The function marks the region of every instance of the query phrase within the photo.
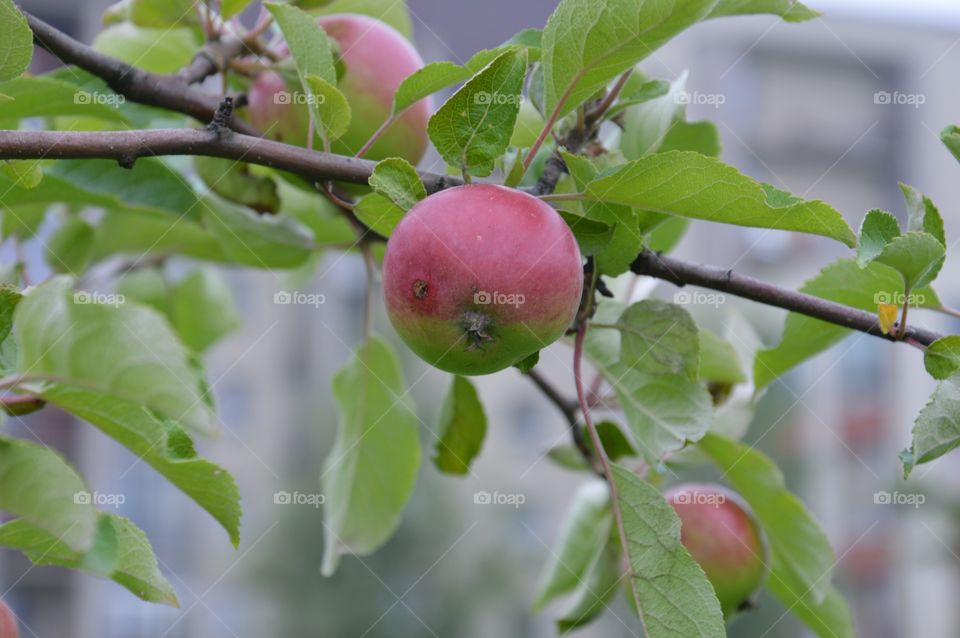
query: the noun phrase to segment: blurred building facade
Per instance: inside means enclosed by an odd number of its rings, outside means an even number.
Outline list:
[[[462,480],[440,479],[429,465],[433,422],[446,377],[405,356],[405,376],[423,416],[425,466],[403,527],[379,555],[346,560],[334,579],[319,576],[323,529],[319,510],[276,507],[271,496],[278,490],[314,492],[337,425],[328,383],[360,336],[356,318],[362,309],[363,272],[358,261],[329,254],[305,288],[327,297],[321,308],[275,306],[272,293],[289,283],[276,273],[231,273],[246,325],[216,349],[208,365],[225,428],[220,440],[201,443],[201,451],[236,474],[244,499],[243,547],[236,553],[210,518],[135,458],[94,429],[45,411],[9,426],[20,436],[36,435],[77,462],[93,488],[127,495],[121,512],[145,529],[182,603],[180,611],[144,604],[111,583],[52,568],[34,568],[13,553],[0,550],[0,587],[37,636],[115,637],[340,636],[553,636],[550,612],[531,618],[527,607],[570,495],[581,480],[544,459],[544,452],[567,439],[563,420],[511,370],[477,382],[489,416],[488,440],[471,475]],[[829,15],[806,24],[790,25],[768,17],[728,19],[697,27],[643,64],[650,75],[671,79],[690,68],[691,116],[716,121],[724,142],[723,159],[756,177],[799,195],[826,200],[843,212],[854,229],[871,207],[906,215],[896,182],[913,184],[932,198],[945,217],[948,238],[960,237],[959,167],[936,136],[945,125],[960,122],[960,92],[954,78],[960,55],[960,9],[945,5],[901,16],[886,3],[869,4],[809,2]],[[960,623],[954,600],[960,591],[960,503],[951,495],[960,473],[950,456],[901,483],[897,453],[910,442],[912,421],[934,388],[916,352],[855,335],[772,385],[747,436],[781,463],[791,488],[802,496],[826,528],[837,552],[836,580],[855,608],[859,635],[880,638],[914,635],[919,626],[926,638],[953,638]],[[683,257],[727,267],[795,288],[843,252],[830,242],[808,236],[695,223],[677,253]],[[417,36],[426,58],[463,60],[479,48],[494,46],[522,28],[542,25],[556,3],[545,1],[475,3],[411,0]],[[87,41],[98,27],[93,2],[69,7],[53,0],[29,0],[24,6]],[[792,637],[806,635],[774,602],[764,601],[756,617],[738,621],[730,635]],[[726,298],[772,344],[778,339],[783,313]],[[628,611],[618,605],[583,636],[631,636],[640,634]],[[561,343],[542,354],[545,374],[570,389],[570,349]],[[915,509],[877,505],[874,493],[899,490],[926,494],[926,505]],[[948,305],[960,306],[957,258],[950,258],[936,288]],[[472,496],[480,490],[525,495],[519,508],[476,505]],[[957,331],[957,323],[918,310],[910,319],[932,328]]]

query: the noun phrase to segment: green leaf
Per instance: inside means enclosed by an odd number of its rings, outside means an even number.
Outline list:
[[[316,19],[295,6],[273,2],[265,2],[264,6],[273,16],[283,35],[295,63],[298,75],[305,92],[309,93],[306,77],[310,75],[316,76],[333,86],[337,84],[336,70],[329,40],[325,32],[317,23]]]
[[[13,324],[13,316],[16,306],[22,298],[22,294],[10,285],[0,285],[0,342],[3,342],[10,334]]]
[[[621,332],[621,347],[619,363],[642,372],[653,374],[675,374],[696,380],[699,363],[699,350],[698,329],[689,313],[679,306],[655,299],[647,299],[631,305],[620,317],[616,325]]]
[[[405,211],[409,210],[419,201],[427,197],[427,192],[415,167],[407,161],[401,158],[387,158],[377,164],[369,180],[369,185],[378,193],[390,200],[397,206]]]
[[[900,454],[904,465],[904,477],[908,476],[916,465],[931,462],[960,446],[960,375],[954,375],[939,384],[926,406],[922,409],[915,422],[912,447]]]
[[[179,606],[174,590],[160,572],[151,546],[145,534],[128,519],[112,514],[99,514],[95,547],[86,554],[73,550],[57,537],[21,519],[11,521],[0,526],[0,545],[18,549],[37,565],[51,565],[83,570],[98,576],[110,578],[144,601]]]
[[[298,221],[285,215],[258,215],[252,210],[208,197],[201,208],[205,224],[229,260],[237,264],[260,268],[292,268],[303,264],[311,255],[314,245],[312,232]]]
[[[229,18],[242,12],[252,3],[252,0],[221,0],[220,5],[220,10],[221,16],[225,19]]]
[[[736,384],[746,381],[746,377],[741,367],[737,352],[731,343],[708,330],[699,330],[699,351],[700,355],[699,370],[699,377],[705,380],[718,383]]]
[[[63,203],[80,206],[86,205],[114,209],[192,218],[198,217],[197,196],[182,178],[156,158],[140,158],[132,169],[121,169],[116,162],[105,160],[60,160],[46,168],[42,182],[36,188],[28,189],[17,186],[0,173],[0,192],[4,192],[4,205],[9,208],[25,205]]]
[[[836,239],[852,247],[856,245],[856,237],[839,212],[821,201],[805,201],[765,184],[757,182],[718,160],[692,152],[670,151],[633,161],[608,174],[600,176],[588,184],[585,195],[590,199],[673,215],[730,224],[806,232]]]
[[[945,258],[945,246],[931,234],[919,231],[910,231],[888,242],[880,254],[874,258],[877,262],[888,265],[900,273],[905,291],[911,291],[931,283],[936,277],[943,265]]]
[[[960,336],[950,335],[939,339],[926,348],[924,355],[924,363],[927,371],[934,378],[940,380],[947,379],[960,369]]]
[[[708,17],[712,18],[724,16],[767,13],[781,16],[786,22],[800,22],[812,19],[822,15],[818,12],[810,9],[796,0],[720,0]]]
[[[797,497],[787,490],[782,474],[773,461],[752,447],[710,433],[701,439],[698,445],[715,463],[733,487],[750,505],[765,531],[772,553],[772,580],[782,573],[789,574],[791,582],[796,582],[800,587],[799,592],[808,592],[816,604],[823,601],[829,588],[834,561],[833,551],[823,530]]]
[[[670,86],[669,90],[663,95],[627,108],[624,117],[624,130],[621,137],[620,148],[628,160],[638,159],[659,149],[672,127],[677,115],[683,110],[683,103],[680,98],[685,91],[688,72],[684,71]]]
[[[120,297],[72,291],[69,278],[60,276],[38,285],[19,303],[14,316],[15,333],[19,350],[18,371],[33,377],[47,378],[146,405],[170,418],[181,421],[202,433],[213,430],[213,416],[202,400],[196,375],[189,365],[187,354],[163,317],[151,308],[124,302]]]
[[[241,319],[233,301],[229,285],[218,273],[209,269],[195,269],[172,289],[170,314],[172,323],[183,343],[197,353],[202,353],[227,334],[241,325]]]
[[[389,237],[404,215],[406,211],[382,195],[374,192],[366,195],[358,200],[353,211],[359,221],[382,236]]]
[[[588,572],[603,551],[609,537],[613,519],[607,485],[600,481],[592,480],[580,486],[574,494],[570,506],[560,530],[555,549],[550,551],[550,556],[537,588],[538,592],[532,605],[533,611],[538,611],[553,600],[576,591],[587,577]]]
[[[571,606],[557,622],[558,631],[564,634],[589,623],[609,607],[618,590],[621,579],[619,541],[614,533],[591,567],[578,591],[577,598]]]
[[[958,161],[960,161],[960,127],[954,125],[950,125],[943,129],[940,135],[941,140]]]
[[[4,437],[0,437],[0,510],[18,516],[58,538],[67,546],[76,551],[85,552],[93,546],[96,524],[96,509],[87,501],[77,497],[89,493],[85,484],[72,467],[55,451],[26,441]]]
[[[839,260],[824,268],[818,275],[804,284],[799,291],[832,301],[871,312],[875,312],[879,303],[890,303],[899,304],[903,302],[903,282],[897,272],[888,266],[874,262],[861,270],[853,260]],[[849,330],[840,326],[791,312],[787,317],[782,338],[779,345],[758,352],[754,364],[755,385],[759,390],[798,364],[835,344],[849,334]],[[911,293],[910,304],[922,307],[935,307],[939,302],[931,289],[925,288]]]
[[[193,161],[194,169],[207,186],[214,192],[229,201],[248,206],[261,213],[267,212],[274,213],[280,210],[280,201],[277,184],[271,178],[253,173],[249,164],[227,159],[202,156],[194,156]]]
[[[194,0],[131,0],[130,11],[130,19],[136,26],[161,28],[180,26],[187,26],[198,22],[197,6]]]
[[[4,160],[0,162],[0,171],[6,174],[11,180],[15,184],[23,188],[30,189],[37,187],[41,183],[43,176],[43,172],[41,164],[39,160]]]
[[[438,151],[447,163],[477,176],[488,176],[493,170],[495,160],[506,152],[518,114],[527,61],[525,49],[512,49],[504,52],[456,92],[429,120],[428,134]]]
[[[561,117],[570,112],[606,86],[609,81],[634,66],[680,32],[704,19],[718,0],[679,0],[675,2],[648,2],[644,0],[561,0],[544,29],[542,40],[542,62],[545,87],[545,112]]]
[[[626,552],[630,567],[630,584],[634,600],[641,613],[648,638],[701,637],[722,638],[726,636],[723,616],[713,588],[703,571],[680,542],[681,523],[673,509],[655,488],[630,471],[615,464],[612,469],[618,492],[623,526],[627,544]]]
[[[586,352],[613,388],[622,407],[639,452],[646,462],[653,464],[659,463],[664,454],[681,449],[688,442],[696,441],[708,430],[712,413],[712,400],[706,389],[700,384],[684,376],[672,374],[652,374],[639,371],[619,362],[621,348],[619,330],[591,330],[586,338]],[[617,304],[607,302],[601,305],[596,315],[597,322],[607,323],[616,318],[620,308]]]
[[[402,81],[394,96],[392,114],[397,116],[421,100],[449,86],[466,81],[485,67],[506,49],[502,47],[492,50],[482,50],[475,54],[462,66],[449,61],[430,62],[416,71]]]
[[[369,554],[383,544],[398,526],[403,508],[412,491],[420,462],[420,451],[417,429],[417,418],[409,401],[398,359],[388,344],[374,336],[359,346],[353,359],[333,377],[333,391],[340,414],[340,425],[337,440],[326,462],[322,481],[325,498],[325,548],[322,572],[330,576],[336,569],[341,553],[350,552],[359,555]]]
[[[328,140],[341,137],[348,129],[352,118],[351,108],[345,96],[335,85],[316,75],[308,74],[304,76],[305,85],[308,90],[310,98],[308,102],[315,119],[319,124],[317,131],[324,140]]]
[[[722,147],[720,137],[716,127],[712,122],[706,121],[688,122],[677,119],[672,125],[660,145],[659,152],[678,151],[694,151],[710,157],[719,157]]]
[[[98,33],[93,42],[94,49],[143,70],[156,73],[173,73],[190,63],[199,44],[191,28],[153,28],[139,27],[129,22],[123,22],[106,28]]]
[[[18,76],[27,70],[32,58],[33,50],[33,35],[25,17],[11,0],[0,0],[0,81],[4,81]]]
[[[241,509],[239,489],[232,475],[223,468],[195,455],[187,433],[172,422],[160,420],[144,407],[115,397],[57,384],[50,384],[39,393],[40,397],[98,428],[131,451],[137,458],[147,463],[196,502],[224,527],[235,547],[239,545]]]
[[[131,255],[138,259],[149,256],[175,255],[222,262],[229,261],[215,236],[198,223],[186,219],[108,210],[96,226],[96,239],[93,251],[93,262],[115,255]]]
[[[833,585],[829,587],[822,602],[817,603],[810,595],[806,594],[799,583],[790,582],[788,574],[778,573],[767,579],[766,587],[789,611],[803,622],[821,638],[854,638],[855,635],[851,610],[837,589]]]
[[[470,381],[464,377],[455,376],[442,406],[437,431],[439,436],[434,447],[433,463],[439,471],[449,474],[464,475],[468,473],[471,462],[480,451],[485,437],[487,426],[485,413],[476,390]]]
[[[84,272],[91,259],[95,233],[94,228],[83,219],[72,214],[52,234],[44,247],[47,262],[55,272],[78,275]]]
[[[947,246],[942,216],[931,200],[916,189],[900,182],[900,188],[906,201],[908,212],[908,231],[923,231],[933,235],[942,245]]]
[[[899,224],[895,217],[889,213],[878,209],[873,209],[867,213],[861,225],[859,241],[857,248],[857,262],[861,267],[865,266],[882,254],[883,250],[888,243],[901,235]]]

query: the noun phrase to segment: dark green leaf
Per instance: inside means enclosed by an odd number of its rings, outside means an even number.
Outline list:
[[[487,427],[486,417],[476,389],[468,379],[455,375],[441,410],[437,431],[438,437],[434,447],[433,464],[442,472],[449,474],[463,475],[467,474],[471,463],[482,447]]]

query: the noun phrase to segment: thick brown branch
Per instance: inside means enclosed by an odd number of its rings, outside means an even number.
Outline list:
[[[714,266],[698,264],[644,250],[631,265],[631,270],[637,274],[650,276],[668,281],[678,286],[693,285],[727,293],[815,318],[892,341],[898,340],[893,331],[885,335],[881,330],[876,316],[868,312],[774,285],[763,281]],[[935,332],[912,326],[907,326],[903,339],[926,347],[943,336]]]
[[[192,87],[187,80],[177,75],[165,75],[150,73],[103,54],[65,34],[32,15],[26,14],[35,42],[67,64],[73,64],[103,79],[111,89],[135,102],[167,109],[188,115],[202,122],[208,122],[213,118],[220,101],[219,97]],[[252,135],[259,134],[254,128],[240,120],[234,119],[231,125],[235,130]],[[190,71],[190,77],[197,77],[202,63],[197,61],[198,67]]]
[[[239,133],[219,134],[208,129],[181,128],[122,131],[0,131],[0,159],[114,159],[126,166],[131,166],[138,157],[172,155],[199,155],[237,160],[291,172],[312,181],[338,181],[366,184],[376,162],[312,151],[299,147]],[[430,193],[460,183],[455,178],[429,173],[421,173],[425,186]]]

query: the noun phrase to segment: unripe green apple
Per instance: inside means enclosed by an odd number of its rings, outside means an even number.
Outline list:
[[[383,288],[390,321],[408,346],[431,365],[456,374],[471,375],[487,374],[509,367],[561,337],[575,316],[582,293],[583,275],[581,255],[570,229],[555,210],[537,198],[517,190],[490,184],[475,184],[443,190],[419,202],[404,216],[388,241],[383,267]]]
[[[737,494],[719,485],[691,483],[677,486],[666,491],[664,495],[682,521],[681,542],[699,564],[714,588],[726,618],[750,601],[766,577],[768,554],[762,531],[749,508]]]
[[[385,23],[365,15],[351,14],[337,14],[318,18],[318,23],[338,45],[344,71],[337,84],[350,104],[352,115],[351,123],[346,133],[332,142],[331,152],[344,155],[355,155],[390,115],[394,93],[404,79],[422,67],[424,61],[404,36]],[[309,124],[309,111],[298,90],[291,91],[281,76],[273,72],[264,72],[257,76],[248,93],[248,110],[251,124],[271,139],[301,146],[306,146]],[[421,160],[428,144],[426,128],[432,109],[430,98],[425,98],[411,107],[383,133],[365,155],[369,159],[377,160],[389,157],[402,157],[415,165]],[[281,55],[288,55],[287,47],[283,45],[277,52]]]
[[[18,629],[16,617],[14,616],[12,611],[0,600],[0,638],[18,638]]]

